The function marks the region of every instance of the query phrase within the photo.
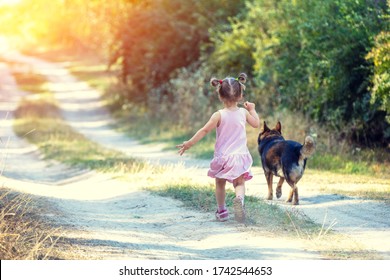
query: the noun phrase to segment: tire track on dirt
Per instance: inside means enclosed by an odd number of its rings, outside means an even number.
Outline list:
[[[26,93],[18,89],[14,77],[10,74],[6,65],[0,62],[0,122],[1,126],[0,143],[0,153],[1,157],[0,162],[2,165],[0,172],[4,176],[27,181],[36,182],[40,182],[48,184],[60,184],[64,180],[68,181],[72,177],[79,179],[80,176],[87,175],[86,172],[75,168],[71,168],[62,164],[41,160],[42,156],[37,147],[30,144],[26,141],[16,135],[13,130],[13,113],[17,107],[21,98],[26,96]],[[47,172],[42,172],[43,169]]]

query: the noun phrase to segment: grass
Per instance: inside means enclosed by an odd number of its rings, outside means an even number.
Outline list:
[[[0,188],[0,259],[5,260],[17,260],[57,259],[59,254],[55,246],[59,239],[59,229],[53,229],[43,222],[39,214],[43,212],[34,204],[34,200],[28,195],[12,192],[4,188]]]
[[[84,169],[92,169],[104,172],[114,172],[120,170],[133,170],[138,168],[144,164],[132,158],[130,158],[119,152],[103,148],[97,144],[88,140],[82,135],[76,132],[68,125],[64,122],[59,113],[56,103],[51,96],[45,94],[34,100],[23,99],[15,112],[16,120],[14,124],[15,131],[18,136],[27,138],[30,142],[38,146],[43,153],[46,159],[54,159],[65,163],[71,166],[75,166]]]
[[[264,200],[253,196],[246,196],[245,201],[245,205],[248,216],[247,225],[256,226],[265,231],[272,232],[281,232],[292,233],[295,235],[296,231],[295,227],[307,232],[313,232],[318,229],[318,225],[313,222],[306,217],[301,216],[298,212],[292,212],[284,210],[278,206],[266,203]],[[209,186],[189,184],[177,184],[175,185],[168,185],[151,188],[151,191],[162,196],[168,196],[183,202],[184,206],[200,211],[209,212],[214,212],[216,207],[215,204],[215,195],[214,186]],[[233,200],[235,196],[234,192],[230,190],[227,190],[226,195],[226,204],[231,213],[233,213]]]
[[[245,204],[248,218],[245,224],[245,230],[251,231],[255,234],[270,234],[283,237],[298,238],[304,241],[307,247],[320,253],[323,258],[336,260],[365,259],[369,260],[379,258],[376,253],[363,248],[356,242],[352,241],[349,237],[334,232],[331,225],[327,227],[314,223],[297,208],[293,208],[290,210],[285,210],[276,205],[270,204],[256,197],[246,195]],[[148,188],[152,192],[162,196],[170,197],[179,200],[183,202],[184,206],[198,211],[209,212],[215,212],[214,186],[208,186],[197,184],[189,184],[185,182],[183,183],[160,185]],[[226,198],[227,206],[230,212],[233,213],[232,202],[235,195],[232,191],[227,190]]]
[[[389,179],[390,175],[388,171],[390,167],[390,163],[387,158],[388,151],[383,148],[378,148],[374,151],[370,149],[360,150],[359,155],[352,155],[351,152],[342,154],[318,153],[313,156],[310,160],[310,166],[315,169],[329,171],[331,171],[335,173],[374,176],[378,176]],[[372,156],[367,156],[367,154],[372,154]],[[375,158],[381,158],[378,160]]]
[[[54,225],[44,218],[47,215],[52,215],[52,213],[58,211],[43,199],[30,195],[13,191],[3,186],[0,189],[0,260],[45,260],[86,259],[85,250],[80,250],[78,245],[72,244],[65,236],[66,231],[62,228]]]
[[[341,195],[358,197],[378,200],[390,203],[390,184],[389,179],[364,175],[346,174],[337,173],[326,171],[319,171],[310,169],[306,171],[304,176],[300,183],[303,188],[325,193],[333,193]]]

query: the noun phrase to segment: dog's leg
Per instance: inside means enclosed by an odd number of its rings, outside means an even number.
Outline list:
[[[282,185],[284,181],[284,178],[282,177],[281,176],[277,185],[276,192],[276,197],[279,198],[282,196]]]
[[[295,185],[293,189],[294,195],[293,201],[292,204],[295,205],[299,205],[299,200],[298,191],[298,187]]]
[[[287,202],[292,202],[294,192],[294,188],[292,187],[291,187],[288,197],[286,201]]]
[[[270,200],[274,199],[273,198],[273,191],[272,187],[273,181],[273,176],[272,172],[269,172],[265,174],[268,186],[268,195],[267,199]]]

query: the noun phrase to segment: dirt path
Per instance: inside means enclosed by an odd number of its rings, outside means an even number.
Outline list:
[[[145,191],[135,182],[131,185],[111,178],[107,175],[71,170],[58,163],[51,162],[50,165],[40,159],[39,154],[32,146],[17,138],[11,132],[11,125],[7,123],[8,130],[1,135],[12,135],[15,144],[18,155],[9,156],[6,162],[7,166],[4,176],[19,180],[7,179],[5,185],[46,198],[60,210],[53,217],[57,223],[69,228],[67,238],[72,242],[88,249],[87,256],[91,259],[286,259],[316,259],[321,257],[315,252],[310,251],[301,239],[287,239],[265,234],[259,235],[246,229],[232,221],[224,224],[215,222],[212,213],[197,213],[181,207],[181,203],[172,199],[157,197]],[[99,93],[91,89],[84,83],[77,80],[58,64],[48,63],[41,60],[14,53],[8,53],[6,58],[32,65],[36,71],[46,76],[51,83],[51,88],[59,102],[65,119],[72,127],[92,140],[104,146],[122,151],[128,155],[140,157],[154,163],[185,166],[182,171],[204,179],[208,161],[194,160],[188,157],[179,157],[173,152],[162,152],[160,146],[152,145],[143,145],[116,132],[110,126],[112,120],[100,102]],[[336,230],[349,235],[371,250],[378,252],[384,259],[390,259],[389,206],[379,202],[344,197],[336,195],[319,195],[306,180],[300,186],[301,204],[298,209],[321,224],[326,216],[326,225],[337,219]],[[13,106],[2,106],[1,114],[14,107],[18,97],[24,95],[16,87],[6,68],[4,64],[0,67],[1,91],[2,99],[9,101],[11,92]],[[261,170],[255,167],[253,171],[256,176],[248,185],[248,194],[264,196],[266,186]],[[21,162],[26,162],[36,172],[17,174]],[[274,201],[284,207],[292,207],[278,201]],[[12,160],[20,156],[19,164]],[[70,230],[74,227],[85,231]],[[9,149],[3,149],[3,155]]]

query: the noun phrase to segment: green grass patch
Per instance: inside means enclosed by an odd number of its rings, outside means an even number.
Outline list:
[[[379,176],[383,178],[390,178],[390,175],[388,171],[390,167],[389,151],[385,148],[378,148],[372,149],[368,148],[362,149],[354,149],[347,151],[341,151],[338,153],[325,151],[321,146],[318,150],[308,161],[310,168],[325,171],[329,171],[341,174],[363,175],[372,176]]]
[[[354,161],[347,159],[344,157],[339,155],[323,154],[318,154],[318,153],[308,160],[310,160],[310,166],[315,169],[325,170],[332,171],[339,173],[350,174],[359,174],[368,175],[372,173],[371,166],[366,162],[358,161]]]
[[[15,112],[16,119],[14,125],[14,129],[18,136],[27,138],[32,143],[38,146],[45,156],[46,159],[54,159],[69,165],[84,168],[93,169],[105,172],[124,171],[131,171],[139,168],[143,163],[137,160],[130,158],[119,152],[104,148],[95,143],[90,141],[80,134],[76,132],[62,120],[57,106],[54,100],[48,95],[44,95],[37,99],[32,100],[24,99]]]
[[[337,233],[333,231],[331,226],[325,227],[314,222],[296,208],[283,209],[277,205],[267,203],[263,200],[252,196],[246,196],[245,201],[245,206],[247,213],[247,219],[245,225],[245,230],[260,234],[264,234],[294,238],[299,238],[305,243],[307,247],[319,252],[324,258],[342,260],[349,260],[353,259],[362,260],[381,259],[375,252],[363,249],[360,245],[346,236]],[[170,184],[155,186],[147,190],[161,196],[170,197],[182,201],[185,207],[198,211],[209,212],[211,217],[216,210],[215,199],[214,186],[202,186],[184,183],[178,183],[174,185]],[[227,190],[226,195],[226,203],[230,213],[234,214],[232,202],[235,196],[234,192]],[[229,219],[234,219],[232,214]]]
[[[318,225],[296,211],[294,212],[283,209],[276,205],[266,203],[264,200],[253,196],[245,196],[245,205],[247,213],[247,225],[256,226],[266,231],[287,233],[296,235],[298,232],[304,232],[307,234],[313,234],[321,230]],[[185,207],[201,211],[214,213],[216,208],[214,186],[197,186],[185,184],[178,184],[176,185],[168,185],[161,187],[151,188],[151,191],[159,195],[173,198],[182,201]],[[234,191],[226,190],[226,204],[230,213],[233,213],[233,200],[235,196]]]

